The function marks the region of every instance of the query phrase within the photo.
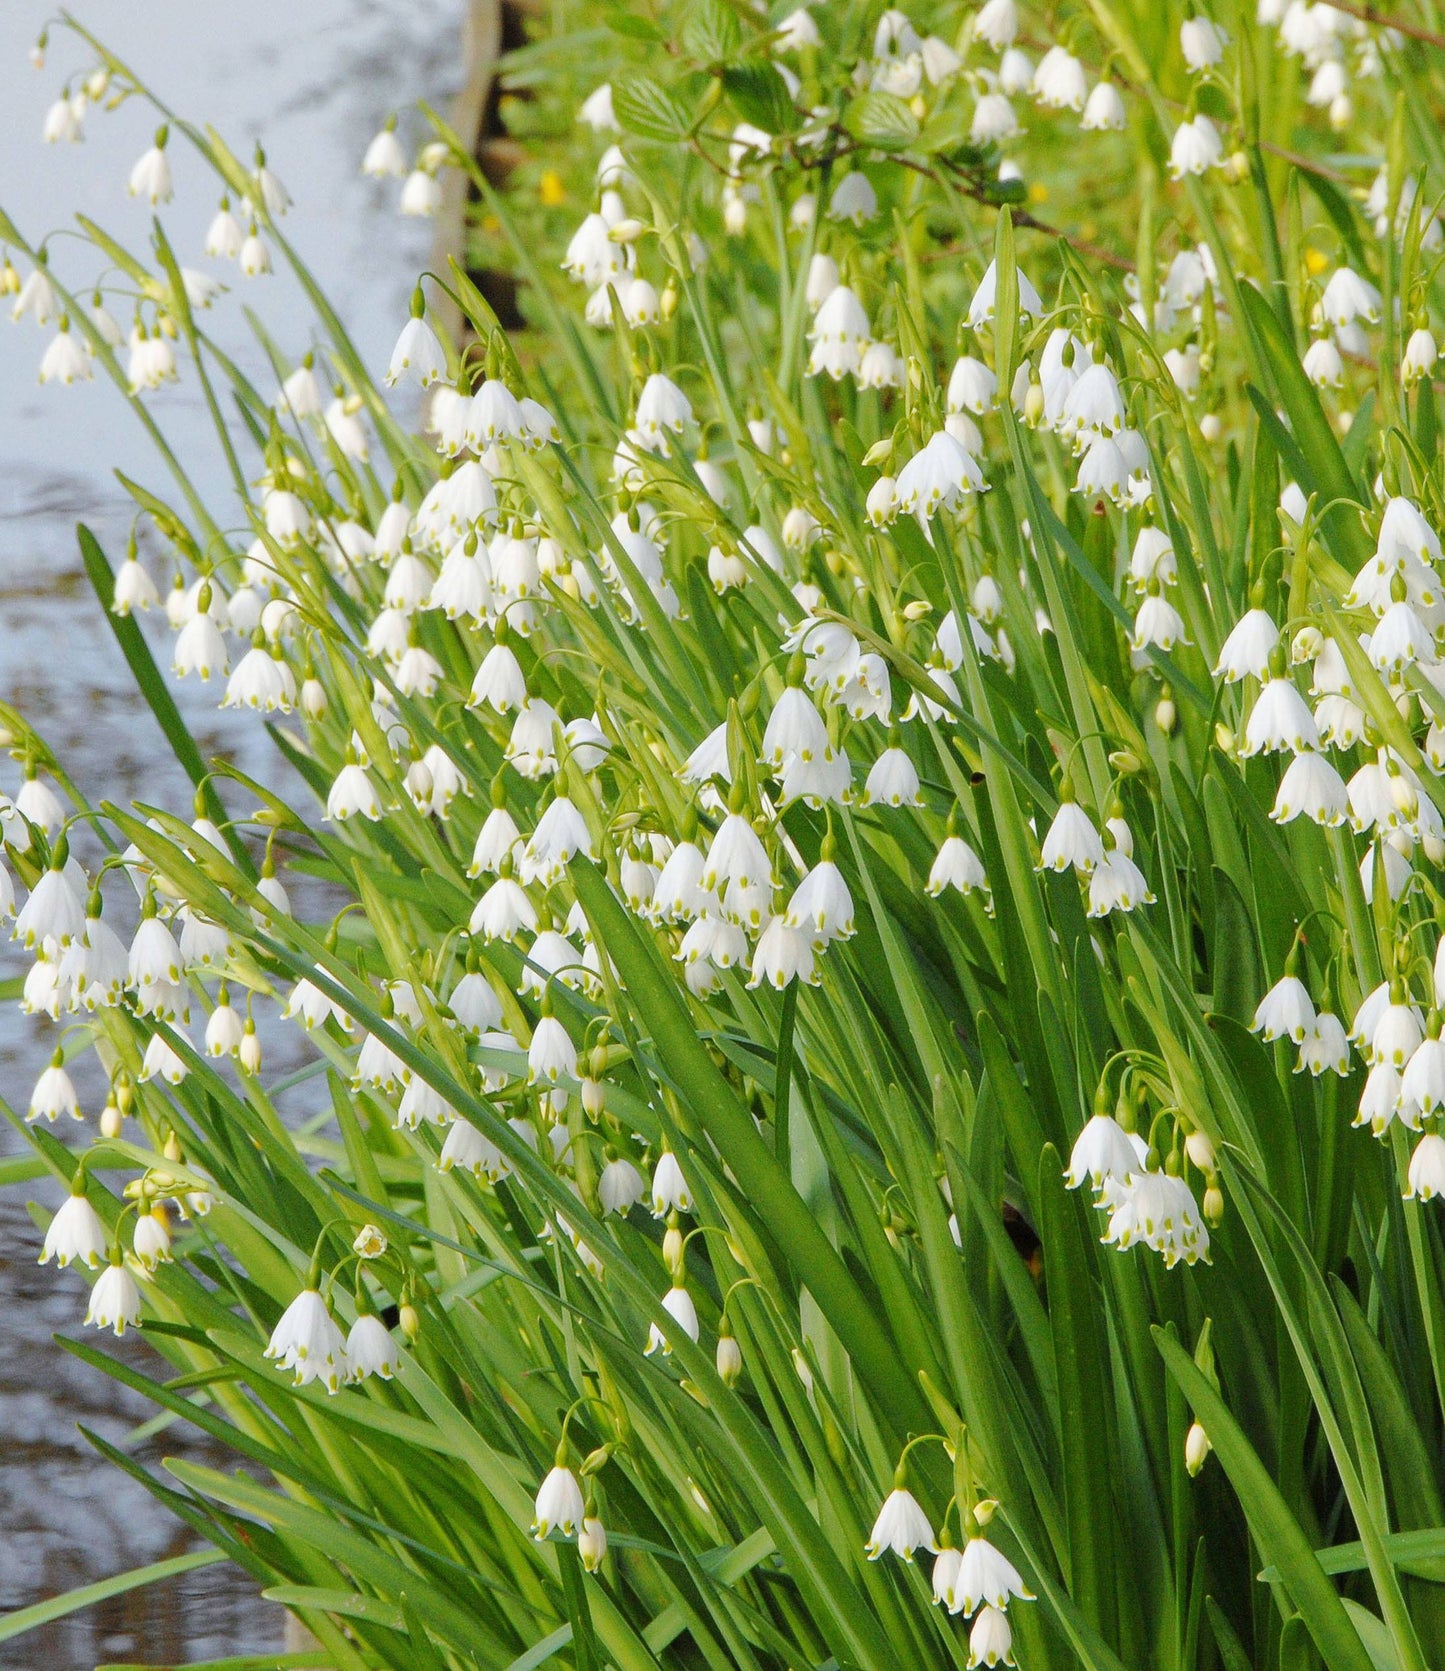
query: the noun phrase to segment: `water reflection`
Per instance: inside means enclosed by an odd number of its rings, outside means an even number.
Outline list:
[[[190,113],[213,121],[243,150],[260,134],[298,203],[287,228],[335,301],[369,363],[384,361],[416,269],[426,261],[429,228],[397,224],[390,193],[358,178],[355,163],[380,118],[417,97],[446,98],[454,82],[461,0],[249,0],[245,7],[196,6],[193,0],[93,0],[76,6],[84,21]],[[184,808],[190,797],[90,595],[75,549],[74,522],[87,520],[113,555],[124,545],[130,513],[110,470],[160,484],[160,473],[113,390],[36,388],[42,332],[0,323],[0,696],[21,708],[69,766],[86,796],[124,801],[136,797]],[[53,1333],[79,1334],[85,1283],[35,1266],[40,1239],[24,1206],[27,1194],[47,1199],[45,1185],[0,1192],[0,1612],[199,1545],[133,1481],[95,1457],[76,1426],[81,1422],[118,1445],[152,1409],[54,1346]],[[0,13],[0,200],[27,234],[53,226],[58,204],[90,215],[144,246],[148,216],[122,194],[125,171],[147,141],[150,121],[139,108],[92,120],[85,144],[48,151],[37,144],[45,107],[82,60],[52,31],[51,65],[38,76],[27,65],[28,46],[51,12],[50,0],[8,0]],[[222,1564],[117,1598],[0,1648],[0,1665],[35,1670],[121,1661],[166,1665],[279,1647],[282,1618],[240,1573]],[[0,1092],[23,1107],[56,1035],[0,1003]],[[248,771],[277,769],[258,726],[218,714],[199,691],[177,693],[205,754],[228,752]],[[195,260],[216,190],[177,157],[177,202],[165,217],[175,246]],[[200,407],[186,384],[155,400],[158,418],[183,444],[214,504],[225,496],[217,459],[193,446]],[[285,348],[298,353],[312,333],[299,301],[278,281],[245,290]],[[148,1464],[172,1453],[228,1465],[195,1435],[175,1426],[133,1451]],[[125,1342],[124,1356],[155,1371],[160,1361],[141,1342]],[[0,947],[0,980],[22,969],[7,944]],[[0,1121],[0,1155],[16,1152],[20,1140]],[[96,1084],[78,1079],[83,1105],[94,1113]],[[0,761],[0,789],[14,791],[16,768]],[[77,262],[75,243],[56,245],[56,264]],[[283,1044],[263,1039],[277,1067]],[[253,353],[245,363],[270,386]]]

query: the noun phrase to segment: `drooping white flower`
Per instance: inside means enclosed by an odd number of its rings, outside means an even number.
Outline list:
[[[1305,985],[1294,974],[1286,974],[1259,1001],[1250,1031],[1261,1033],[1265,1043],[1284,1037],[1297,1044],[1301,1043],[1314,1026],[1316,1018],[1314,1006]]]
[[[1362,1092],[1356,1117],[1351,1124],[1356,1127],[1368,1125],[1374,1135],[1378,1137],[1384,1134],[1401,1109],[1402,1077],[1398,1067],[1390,1061],[1378,1061],[1371,1067]]]
[[[1108,1178],[1124,1179],[1141,1168],[1142,1162],[1134,1142],[1113,1117],[1097,1111],[1086,1124],[1074,1144],[1064,1178],[1067,1188],[1077,1188],[1086,1180],[1096,1189]]]
[[[1320,310],[1325,322],[1339,330],[1360,318],[1372,324],[1379,321],[1382,304],[1381,294],[1373,285],[1349,268],[1342,266],[1336,270],[1327,283],[1320,302]]]
[[[366,1312],[358,1315],[346,1336],[345,1351],[349,1379],[357,1382],[373,1375],[390,1380],[399,1368],[400,1358],[394,1338],[380,1318],[372,1313]]]
[[[439,1160],[439,1166],[444,1172],[456,1167],[493,1180],[505,1176],[511,1167],[495,1144],[467,1121],[460,1119],[449,1125]]]
[[[927,521],[940,510],[951,511],[967,496],[985,486],[979,464],[947,430],[940,430],[901,468],[894,489],[897,508]]]
[[[16,918],[12,935],[29,951],[50,941],[63,948],[85,932],[86,922],[83,901],[78,895],[63,860],[59,868],[53,863],[39,878]]]
[[[585,1514],[585,1503],[580,1482],[572,1469],[560,1459],[545,1478],[537,1494],[532,1531],[536,1541],[544,1541],[553,1529],[560,1531],[565,1538],[574,1536],[582,1524]]]
[[[388,386],[395,386],[399,381],[414,380],[425,389],[445,377],[447,369],[445,352],[438,338],[423,314],[413,313],[404,325],[391,354],[385,379]]]
[[[62,1114],[77,1120],[82,1118],[74,1085],[64,1065],[64,1053],[58,1048],[50,1063],[40,1074],[32,1091],[26,1118],[30,1123],[42,1119],[51,1124]]]
[[[646,1193],[646,1183],[636,1166],[623,1156],[610,1154],[603,1166],[598,1178],[598,1199],[604,1213],[626,1214],[632,1206],[641,1201]]]
[[[307,1287],[291,1302],[274,1328],[263,1356],[278,1362],[279,1369],[293,1371],[295,1385],[305,1385],[319,1378],[330,1393],[336,1393],[346,1378],[348,1370],[344,1335],[331,1316],[320,1293]]]
[[[1343,380],[1343,361],[1338,348],[1332,338],[1326,337],[1312,341],[1303,358],[1302,363],[1305,374],[1317,388],[1339,388]]]
[[[156,134],[156,143],[137,160],[130,173],[127,185],[128,195],[144,197],[153,205],[170,201],[173,194],[173,183],[171,167],[166,153],[167,129],[163,126]]]
[[[408,217],[427,218],[435,215],[441,207],[443,196],[441,184],[434,174],[425,168],[419,167],[414,169],[406,176],[399,201],[400,214]]]
[[[1129,854],[1117,845],[1105,849],[1102,860],[1089,875],[1087,916],[1102,917],[1116,911],[1130,912],[1141,904],[1152,904],[1155,898],[1142,872]]]
[[[1439,350],[1433,333],[1426,327],[1421,326],[1412,331],[1404,350],[1401,362],[1401,377],[1406,388],[1412,387],[1432,372],[1439,358]]]
[[[1012,1655],[1012,1629],[1005,1612],[987,1604],[980,1611],[970,1631],[967,1671],[973,1671],[977,1666],[993,1667],[1000,1665],[1012,1666],[1015,1662]]]
[[[647,379],[639,396],[636,411],[636,426],[643,436],[654,444],[660,442],[666,434],[680,436],[693,419],[692,406],[686,395],[672,380],[662,373],[652,373]]]
[[[11,309],[11,319],[17,322],[30,314],[37,324],[42,326],[59,316],[62,308],[45,264],[37,264],[21,285]]]
[[[991,260],[971,300],[968,312],[968,325],[976,331],[993,320],[995,310],[997,281],[996,262]],[[1017,269],[1015,275],[1017,284],[1019,312],[1026,317],[1037,318],[1042,312],[1042,303],[1037,291],[1022,271]]]
[[[1321,746],[1313,715],[1291,681],[1285,676],[1272,676],[1263,685],[1250,713],[1241,752],[1246,757],[1262,752],[1277,752],[1288,749],[1296,753]]]
[[[787,927],[804,930],[811,935],[815,943],[824,944],[851,937],[854,931],[854,910],[852,898],[842,874],[831,858],[825,856],[812,868],[794,891],[785,914]]]
[[[521,875],[524,882],[538,881],[545,887],[549,887],[562,876],[568,863],[579,851],[592,860],[598,856],[584,818],[571,799],[564,795],[556,798],[545,810],[524,849],[521,864]]]
[[[997,52],[1002,52],[1011,45],[1017,34],[1019,25],[1017,0],[987,0],[975,15],[973,25],[975,35]]]
[[[1137,652],[1153,645],[1167,652],[1178,643],[1187,642],[1184,623],[1179,613],[1164,595],[1157,581],[1151,581],[1137,612],[1130,646]]]
[[[1432,663],[1437,659],[1434,635],[1409,602],[1403,598],[1391,604],[1384,613],[1370,637],[1368,651],[1371,662],[1380,672],[1399,677],[1407,666],[1418,661]]]
[[[708,892],[717,891],[734,882],[746,887],[759,885],[771,881],[771,866],[766,849],[750,823],[741,813],[728,813],[709,846],[701,885]]]
[[[57,381],[67,386],[76,381],[89,381],[93,376],[93,365],[81,342],[70,331],[68,319],[62,314],[56,335],[47,346],[39,368],[39,380],[42,384]]]
[[[1349,1046],[1344,1027],[1339,1018],[1328,1012],[1320,1012],[1315,1018],[1313,1026],[1300,1044],[1300,1058],[1296,1071],[1309,1071],[1314,1078],[1327,1071],[1332,1071],[1343,1077],[1348,1075],[1350,1068]]]
[[[1137,1240],[1161,1255],[1170,1270],[1181,1260],[1189,1265],[1209,1257],[1209,1232],[1189,1187],[1183,1179],[1164,1172],[1140,1172],[1122,1185],[1110,1186],[1110,1217],[1102,1241],[1125,1252]]]
[[[1270,654],[1279,640],[1279,630],[1270,614],[1260,606],[1250,608],[1234,626],[1221,648],[1213,674],[1229,683],[1237,682],[1248,676],[1263,680],[1268,670]]]
[[[404,179],[408,170],[406,155],[395,132],[395,119],[391,118],[376,134],[369,143],[361,167],[364,175],[377,179],[391,178]]]
[[[1422,1136],[1411,1157],[1407,1172],[1406,1200],[1429,1201],[1445,1193],[1445,1137],[1433,1132]]]
[[[602,83],[585,99],[578,112],[578,121],[598,133],[620,131],[614,112],[611,83]]]
[[[674,1284],[661,1299],[662,1308],[684,1334],[695,1343],[699,1339],[700,1325],[694,1301],[686,1287]],[[665,1355],[671,1355],[671,1342],[656,1323],[650,1325],[645,1355],[650,1356],[660,1351]]]
[[[808,370],[811,376],[823,371],[835,380],[858,371],[864,351],[872,342],[871,327],[865,310],[852,289],[840,283],[835,287],[815,313],[809,332],[812,342]]]
[[[354,816],[360,816],[372,821],[380,819],[382,815],[381,803],[371,778],[365,768],[352,759],[342,766],[328,793],[325,816],[327,820],[340,822]]]
[[[950,887],[965,895],[975,890],[989,892],[989,887],[982,861],[972,847],[957,834],[945,835],[930,869],[926,890],[930,896],[937,897]]]
[[[1367,1063],[1387,1062],[1402,1070],[1418,1049],[1425,1034],[1419,1011],[1405,996],[1392,988],[1390,1001],[1381,1012],[1372,1032],[1365,1053]]]
[[[956,1589],[956,1599],[951,1611],[971,1614],[983,1603],[1001,1611],[1006,1609],[1010,1596],[1025,1600],[1036,1599],[1026,1589],[1018,1572],[1011,1562],[982,1536],[973,1536],[965,1544]]]
[[[1037,102],[1045,108],[1082,110],[1086,102],[1088,87],[1083,65],[1061,45],[1055,44],[1045,53],[1033,73],[1032,91]]]
[[[766,983],[780,990],[795,980],[812,985],[816,980],[813,936],[800,927],[791,927],[783,915],[772,916],[759,937],[755,950],[748,987],[754,987]]]
[[[123,1337],[127,1328],[139,1324],[142,1313],[141,1293],[134,1277],[118,1255],[114,1256],[93,1285],[85,1317],[85,1324],[99,1328],[110,1328],[117,1337]]]
[[[1223,157],[1223,145],[1218,130],[1207,115],[1199,113],[1192,119],[1181,123],[1172,140],[1169,170],[1172,178],[1177,179],[1187,175],[1200,175],[1221,164]]]
[[[247,278],[255,278],[272,273],[273,264],[269,246],[253,221],[238,253],[237,262],[242,275]]]
[[[1065,784],[1058,809],[1045,836],[1041,851],[1040,868],[1061,872],[1072,867],[1082,876],[1088,876],[1104,859],[1103,842],[1092,821],[1074,799],[1071,790]]]
[[[1307,749],[1296,755],[1283,775],[1270,816],[1276,822],[1285,823],[1302,814],[1322,826],[1335,827],[1344,821],[1349,805],[1349,793],[1344,780],[1322,753]]]
[[[830,219],[850,222],[857,228],[877,214],[877,196],[871,181],[859,170],[854,169],[846,173],[834,187],[827,213]]]
[[[999,92],[985,92],[978,98],[971,121],[970,138],[975,144],[985,145],[1016,137],[1022,132],[1012,105],[1007,97]]]
[[[544,1082],[555,1085],[559,1079],[576,1078],[577,1051],[564,1026],[556,1017],[544,1013],[537,1023],[528,1051],[528,1083]]]
[[[1213,67],[1221,61],[1227,38],[1224,32],[1207,17],[1195,15],[1184,18],[1180,27],[1181,48],[1185,62],[1190,71],[1197,73]]]
[[[896,1483],[880,1509],[865,1547],[869,1560],[877,1560],[886,1551],[892,1552],[910,1563],[917,1548],[935,1549],[933,1530],[926,1514],[914,1495],[902,1484]]]
[[[861,804],[865,806],[880,805],[895,807],[921,805],[918,773],[907,753],[899,746],[893,743],[878,756],[868,773]]]
[[[92,1269],[97,1268],[106,1254],[110,1239],[104,1225],[84,1193],[82,1181],[56,1211],[46,1231],[39,1262],[46,1265],[52,1258],[62,1269],[74,1260]]]
[[[654,1218],[665,1219],[671,1211],[690,1212],[694,1202],[676,1157],[670,1149],[663,1149],[656,1164],[650,1190],[650,1204]]]
[[[1081,128],[1087,131],[1122,131],[1126,124],[1127,116],[1122,97],[1114,83],[1106,79],[1097,83],[1091,91],[1085,104],[1080,123]]]
[[[137,1219],[133,1234],[133,1254],[138,1264],[147,1272],[153,1272],[159,1264],[171,1262],[171,1239],[164,1217],[164,1208],[142,1213]]]
[[[991,368],[976,357],[964,355],[957,360],[950,375],[946,396],[946,406],[949,413],[966,412],[982,415],[993,409],[997,399],[997,377]]]

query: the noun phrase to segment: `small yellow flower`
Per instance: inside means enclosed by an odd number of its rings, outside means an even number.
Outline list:
[[[1028,188],[1028,199],[1031,204],[1042,204],[1048,200],[1049,192],[1048,186],[1042,182],[1031,182]]]
[[[1312,247],[1307,247],[1305,253],[1305,263],[1310,276],[1317,276],[1324,272],[1329,266],[1329,261],[1325,254]]]
[[[538,186],[540,200],[545,207],[558,207],[565,203],[567,196],[565,185],[559,173],[554,169],[549,168],[542,175]]]

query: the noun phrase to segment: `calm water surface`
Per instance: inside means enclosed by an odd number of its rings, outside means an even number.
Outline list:
[[[454,88],[461,0],[144,0],[75,0],[74,12],[186,116],[213,122],[242,156],[259,136],[296,202],[285,228],[332,298],[370,364],[383,363],[430,243],[430,228],[395,217],[394,191],[359,179],[357,160],[381,117],[421,96],[443,100]],[[35,373],[48,332],[0,317],[0,695],[24,710],[91,799],[160,801],[183,811],[189,799],[149,713],[132,696],[125,667],[85,582],[75,550],[74,523],[87,520],[114,557],[123,546],[130,513],[110,471],[117,469],[164,492],[168,484],[120,398],[109,386],[38,387]],[[138,1486],[96,1459],[77,1429],[81,1421],[118,1444],[152,1412],[54,1346],[53,1333],[78,1334],[85,1283],[34,1264],[40,1240],[24,1205],[37,1186],[0,1195],[0,1613],[139,1564],[185,1552],[193,1542]],[[149,213],[124,195],[124,180],[155,125],[137,103],[88,120],[83,144],[52,149],[38,143],[45,110],[67,77],[87,66],[82,48],[54,28],[46,69],[32,71],[27,51],[51,7],[28,0],[4,0],[0,27],[0,202],[31,240],[80,211],[144,250]],[[278,1647],[282,1616],[223,1565],[95,1607],[43,1632],[0,1646],[0,1665],[47,1671],[118,1661],[165,1665]],[[202,166],[172,142],[177,198],[161,212],[180,259],[223,275],[234,290],[207,324],[237,356],[246,352],[238,299],[260,312],[286,352],[299,353],[309,341],[309,314],[283,279],[247,281],[200,256],[217,191]],[[55,1034],[0,1004],[0,1095],[23,1108]],[[227,510],[220,461],[196,439],[205,418],[186,385],[153,398],[153,410],[217,506]],[[275,771],[263,737],[179,687],[204,753],[231,752],[249,771]],[[51,261],[65,281],[88,288],[99,264],[78,242],[54,242]],[[143,1460],[206,1451],[179,1428],[134,1448]],[[19,770],[0,757],[0,789],[14,792]],[[0,977],[23,967],[0,944]],[[246,362],[264,389],[272,385],[253,352]],[[0,1156],[19,1142],[0,1122]]]

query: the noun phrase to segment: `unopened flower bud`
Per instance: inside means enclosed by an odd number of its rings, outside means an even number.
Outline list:
[[[99,1126],[101,1135],[109,1140],[119,1137],[122,1130],[123,1118],[119,1109],[114,1102],[108,1102],[100,1115]]]
[[[595,1574],[605,1556],[607,1548],[607,1536],[601,1521],[594,1516],[586,1516],[578,1533],[577,1548],[585,1571]]]
[[[1222,424],[1217,414],[1207,412],[1200,420],[1200,431],[1206,442],[1213,443],[1218,441],[1222,433]]]
[[[1023,408],[1023,419],[1028,428],[1035,428],[1043,418],[1045,409],[1045,397],[1040,383],[1031,381],[1024,399]]]
[[[681,1269],[684,1256],[684,1244],[683,1233],[674,1221],[668,1225],[663,1242],[663,1257],[668,1270],[675,1273]]]
[[[719,1336],[716,1352],[716,1365],[718,1374],[726,1386],[733,1387],[741,1375],[742,1367],[742,1356],[739,1344],[734,1336],[729,1332]]]
[[[1186,1436],[1184,1451],[1186,1469],[1191,1477],[1195,1477],[1199,1474],[1212,1447],[1205,1429],[1197,1420],[1191,1426]]]
[[[1189,1133],[1185,1140],[1185,1151],[1190,1161],[1200,1173],[1209,1174],[1214,1172],[1217,1164],[1215,1150],[1211,1140],[1204,1132],[1196,1130]]]
[[[985,1498],[978,1501],[973,1508],[973,1516],[980,1528],[986,1527],[992,1521],[999,1505],[997,1499]]]
[[[605,1107],[605,1083],[589,1075],[580,1081],[580,1099],[585,1115],[594,1122],[600,1117]]]
[[[1155,721],[1160,731],[1166,736],[1172,735],[1177,722],[1177,708],[1171,696],[1165,695],[1160,698],[1155,710]]]
[[[414,1342],[419,1336],[421,1325],[419,1313],[411,1303],[406,1302],[399,1309],[398,1322],[404,1336],[410,1342]]]
[[[1202,1213],[1207,1224],[1212,1228],[1217,1228],[1224,1216],[1224,1199],[1222,1191],[1216,1182],[1212,1182],[1205,1190],[1202,1205]]]

